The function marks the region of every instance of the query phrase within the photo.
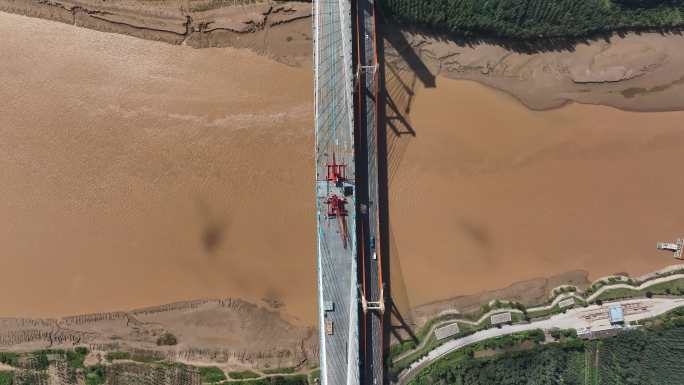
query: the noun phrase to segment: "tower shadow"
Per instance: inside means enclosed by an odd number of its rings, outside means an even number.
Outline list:
[[[436,78],[416,51],[401,33],[387,33],[386,23],[379,9],[376,9],[377,20],[376,43],[378,51],[378,110],[377,135],[378,157],[379,213],[380,247],[383,252],[382,265],[382,279],[385,284],[384,295],[386,310],[383,316],[383,345],[384,357],[389,357],[390,346],[393,341],[403,342],[410,340],[417,344],[419,342],[410,319],[410,314],[403,314],[398,303],[405,302],[408,306],[408,300],[400,301],[401,291],[393,290],[393,285],[404,285],[398,261],[393,262],[393,258],[398,258],[391,228],[390,195],[390,185],[397,173],[409,145],[419,134],[410,119],[409,115],[418,87],[432,88],[436,86]],[[384,383],[393,380],[389,370],[390,363],[386,358]],[[391,62],[387,61],[385,46],[391,47],[394,55]],[[399,282],[392,282],[393,277],[399,278]],[[393,266],[400,271],[392,272]]]

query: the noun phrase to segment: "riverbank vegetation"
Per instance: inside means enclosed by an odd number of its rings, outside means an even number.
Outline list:
[[[131,359],[131,354],[128,352],[115,351],[113,352],[106,352],[105,357],[106,361],[111,362],[115,360],[126,360]]]
[[[237,371],[229,372],[227,376],[231,379],[236,379],[240,380],[245,379],[251,379],[260,377],[260,375],[254,372],[249,370],[244,370],[246,371]]]
[[[497,300],[482,306],[479,312],[471,314],[444,314],[431,319],[414,333],[415,339],[407,339],[391,346],[388,357],[390,375],[395,376],[434,349],[452,339],[461,338],[492,326],[488,317],[481,319],[493,311],[511,311],[512,323],[527,322],[546,318],[564,312],[573,307],[593,304],[602,305],[604,301],[631,298],[650,298],[655,295],[674,296],[684,295],[684,269],[676,266],[652,274],[640,280],[622,276],[612,276],[599,279],[584,290],[574,286],[566,285],[553,289],[552,294],[547,303],[534,307],[527,307],[519,303]],[[459,333],[442,340],[437,340],[434,333],[434,328],[452,323],[459,323]],[[572,300],[571,304],[561,307],[560,304],[563,299]]]
[[[280,367],[276,368],[264,369],[260,370],[265,374],[291,374],[296,372],[298,368],[292,367]]]
[[[274,376],[265,378],[244,380],[242,381],[226,381],[220,384],[251,385],[311,385],[315,383],[309,383],[309,379],[307,375],[293,375],[291,376]]]
[[[655,295],[684,295],[684,278],[672,281],[659,283],[644,289],[630,288],[619,288],[606,290],[595,299],[596,302],[601,301],[608,301],[639,297],[643,297],[645,296],[649,298]]]
[[[221,368],[214,366],[196,366],[173,362],[137,351],[132,352],[114,351],[106,353],[93,354],[98,357],[98,363],[86,365],[86,357],[91,353],[87,347],[76,347],[72,349],[44,349],[35,351],[18,353],[12,352],[0,352],[0,363],[10,366],[16,370],[0,371],[0,385],[33,385],[44,384],[50,371],[55,369],[67,377],[67,384],[101,385],[110,382],[114,383],[131,375],[163,379],[178,378],[181,383],[185,383],[183,379],[198,378],[200,383],[207,385],[229,384],[252,385],[313,385],[317,383],[321,372],[315,367],[309,367],[305,372],[295,367],[285,367],[225,372]],[[63,363],[60,370],[59,362]],[[41,378],[37,383],[35,378]]]
[[[483,357],[474,353],[483,346],[475,345],[453,352],[422,370],[408,383],[412,385],[466,385],[470,384],[489,385],[507,384],[511,385],[536,384],[599,385],[642,384],[656,384],[669,385],[680,384],[684,373],[684,368],[681,364],[684,355],[684,309],[679,309],[651,321],[642,328],[623,332],[614,337],[598,341],[580,340],[571,333],[559,331],[556,336],[559,342],[533,345],[530,349],[512,350],[511,342],[519,346],[525,340],[515,339],[507,341],[509,352]]]
[[[468,36],[486,35],[518,39],[561,38],[575,38],[617,31],[655,29],[678,29],[684,27],[684,1],[678,0],[488,0],[434,0],[430,1],[418,0],[381,0],[384,14],[404,24],[420,25]]]

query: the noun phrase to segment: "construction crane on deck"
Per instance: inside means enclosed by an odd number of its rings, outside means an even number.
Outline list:
[[[345,206],[347,203],[347,199],[343,196],[339,196],[334,193],[328,197],[325,202],[328,206],[327,213],[328,218],[336,218],[339,226],[340,235],[342,239],[344,249],[347,249],[347,241],[349,237],[346,219],[348,212]],[[346,181],[346,177],[345,173],[346,165],[337,163],[335,154],[333,151],[332,162],[327,164],[327,173],[326,180],[337,188],[341,188],[344,195],[344,182]]]

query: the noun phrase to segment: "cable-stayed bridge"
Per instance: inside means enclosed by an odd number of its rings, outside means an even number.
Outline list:
[[[369,0],[313,0],[315,97],[317,241],[318,284],[320,332],[321,385],[336,385],[383,384],[383,321],[384,307],[378,211],[377,148],[377,97],[378,89],[374,2]]]

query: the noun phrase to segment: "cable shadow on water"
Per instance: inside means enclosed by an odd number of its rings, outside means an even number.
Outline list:
[[[382,265],[382,279],[385,284],[385,305],[383,339],[383,348],[387,358],[391,342],[418,341],[410,314],[410,304],[396,244],[391,230],[390,195],[391,184],[396,177],[410,143],[418,136],[419,132],[410,120],[410,113],[418,87],[432,88],[436,86],[435,76],[402,33],[386,33],[384,19],[379,15],[377,27],[378,51],[378,123],[378,162],[379,208],[380,246],[383,252]],[[391,49],[391,54],[386,56],[386,48]]]

